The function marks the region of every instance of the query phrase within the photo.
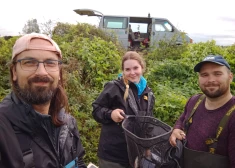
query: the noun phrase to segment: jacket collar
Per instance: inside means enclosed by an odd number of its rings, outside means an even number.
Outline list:
[[[4,100],[7,104],[7,112],[5,113],[9,121],[16,126],[27,132],[33,132],[33,127],[40,125],[41,120],[46,119],[48,119],[52,116],[48,115],[43,115],[35,111],[32,106],[26,103],[17,97],[14,92],[10,93]],[[66,114],[64,109],[61,109],[58,116],[61,121],[65,121],[66,123]]]

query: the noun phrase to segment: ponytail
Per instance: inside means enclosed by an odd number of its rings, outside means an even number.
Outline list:
[[[123,80],[126,87],[124,94],[124,100],[125,102],[129,94],[129,84],[127,79],[123,76]]]

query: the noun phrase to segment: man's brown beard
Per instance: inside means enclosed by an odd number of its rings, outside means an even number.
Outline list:
[[[57,89],[57,87],[53,87],[53,80],[47,77],[43,77],[37,76],[28,80],[28,85],[25,85],[24,88],[20,88],[19,84],[18,86],[18,81],[15,81],[13,84],[14,90],[19,97],[29,104],[40,105],[49,103],[53,97]],[[50,83],[49,87],[39,86],[33,88],[32,85],[33,82],[48,82]]]

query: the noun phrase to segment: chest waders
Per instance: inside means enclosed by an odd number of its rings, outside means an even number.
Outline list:
[[[219,138],[220,135],[227,123],[228,122],[231,115],[235,110],[235,105],[233,105],[226,113],[221,120],[218,126],[216,133],[216,137],[214,138],[208,138],[205,142],[207,146],[208,144],[209,150],[210,151],[206,152],[192,150],[186,147],[186,143],[184,144],[183,165],[184,168],[228,168],[229,166],[229,160],[227,156],[226,156],[215,154],[216,149]],[[187,134],[189,127],[192,123],[193,122],[192,118],[197,108],[202,101],[205,97],[204,93],[203,95],[200,96],[190,114],[185,124],[185,133]]]

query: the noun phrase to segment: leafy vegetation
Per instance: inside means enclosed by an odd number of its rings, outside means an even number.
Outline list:
[[[119,44],[115,36],[109,36],[94,26],[87,24],[81,24],[73,25],[65,23],[58,23],[54,29],[52,38],[58,43],[63,53],[63,57],[66,85],[66,90],[69,98],[70,112],[77,119],[82,141],[86,151],[85,161],[97,163],[97,155],[96,157],[100,129],[100,125],[93,119],[91,114],[92,110],[91,104],[102,90],[104,84],[108,81],[116,78],[121,71],[121,64],[120,66],[121,57],[125,51]],[[200,92],[197,83],[197,75],[192,68],[208,54],[222,54],[228,61],[233,69],[235,65],[235,45],[225,47],[217,46],[215,41],[209,41],[204,43],[176,45],[172,45],[162,42],[157,48],[153,48],[143,52],[147,65],[147,69],[144,75],[147,78],[148,82],[154,93],[156,98],[156,104],[154,110],[154,116],[158,118],[172,126],[176,120],[183,111],[188,98],[192,95]],[[4,98],[10,91],[9,75],[7,63],[11,58],[12,47],[17,37],[14,37],[7,40],[0,38],[0,100]],[[233,81],[231,88],[233,93],[235,89],[235,85]]]

